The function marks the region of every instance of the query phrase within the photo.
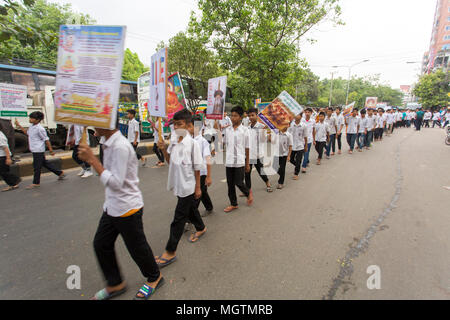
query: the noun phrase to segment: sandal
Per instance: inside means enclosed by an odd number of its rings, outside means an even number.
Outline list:
[[[160,257],[155,258],[158,260],[163,261],[163,263],[158,263],[157,261],[157,264],[159,268],[163,268],[171,264],[177,260],[177,258],[176,256],[173,258],[169,260],[170,259],[165,259],[160,256]]]
[[[272,187],[267,187],[266,189],[268,193],[272,193],[273,191]]]
[[[225,214],[226,213],[229,213],[235,210],[239,209],[239,207],[237,206],[230,206],[224,209]]]
[[[206,227],[205,230],[201,231],[203,232],[200,236],[196,236],[196,235],[198,232],[191,234],[195,237],[189,239],[190,244],[191,243],[195,243],[199,241],[206,233]]]
[[[31,185],[27,187],[26,186],[26,190],[31,190],[35,189],[40,188],[40,185]]]
[[[163,277],[162,277],[155,288],[153,288],[146,284],[144,284],[136,294],[134,298],[134,300],[147,300],[151,297],[150,296],[154,294],[156,290],[160,288],[164,283],[165,281]],[[138,296],[139,292],[140,293],[144,296],[142,297]]]
[[[108,292],[106,288],[103,289],[96,293],[92,299],[90,300],[95,300],[99,301],[104,300],[109,300],[120,295],[121,295],[127,291],[127,287],[124,287],[123,289],[110,293]]]
[[[2,192],[7,192],[11,191],[16,190],[19,188],[19,185],[15,185],[17,186],[10,186],[2,190]]]

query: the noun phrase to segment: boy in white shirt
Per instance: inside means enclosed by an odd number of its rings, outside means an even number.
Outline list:
[[[319,122],[314,125],[313,132],[314,143],[316,150],[318,153],[317,165],[321,165],[321,161],[323,156],[323,152],[327,142],[329,141],[329,128],[327,124],[326,122],[325,124],[325,112],[320,112],[319,115]]]
[[[335,155],[336,140],[336,136],[338,129],[338,123],[337,119],[333,114],[333,109],[331,108],[327,108],[326,115],[325,123],[327,124],[329,131],[329,140],[326,146],[326,155],[328,160],[330,157],[330,155],[333,156]]]
[[[139,122],[135,119],[136,115],[136,110],[130,108],[127,112],[127,116],[129,120],[128,125],[128,140],[132,145],[136,153],[137,159],[142,162],[142,166],[145,167],[146,165],[146,158],[142,157],[138,152],[138,146],[140,142],[140,126]]]
[[[380,141],[382,140],[385,124],[386,124],[384,114],[384,110],[383,108],[379,108],[376,122],[375,137],[375,141]]]
[[[289,130],[293,137],[293,143],[292,154],[290,158],[291,164],[295,166],[295,168],[293,180],[298,180],[302,162],[303,155],[308,149],[308,143],[307,128],[305,124],[301,121],[302,119],[303,113],[299,113],[295,118]]]
[[[44,118],[44,113],[37,111],[29,114],[29,121],[32,125],[27,129],[22,128],[16,118],[16,125],[24,134],[28,136],[29,148],[33,155],[33,164],[34,172],[33,183],[25,189],[29,190],[41,187],[40,184],[41,169],[43,167],[58,176],[58,180],[64,180],[66,176],[63,171],[57,170],[50,162],[46,160],[45,155],[46,145],[49,150],[51,155],[54,156],[55,154],[48,137],[47,133],[40,123]]]
[[[350,146],[349,154],[353,154],[354,149],[358,131],[359,131],[359,118],[357,117],[358,113],[358,109],[354,108],[351,115],[346,119],[347,130],[347,134],[346,136],[348,145]]]
[[[376,126],[376,115],[374,115],[374,109],[369,108],[368,110],[367,121],[367,126],[366,128],[367,130],[365,142],[365,146],[367,150],[370,149],[372,143],[374,138],[374,134]]]
[[[365,142],[367,133],[367,129],[368,125],[367,126],[366,110],[362,109],[360,113],[360,116],[358,124],[358,132],[357,136],[358,148],[359,146],[358,151],[361,152],[365,145]]]
[[[192,243],[197,242],[207,231],[198,209],[198,205],[197,201],[201,198],[201,171],[205,169],[205,166],[200,146],[192,137],[189,132],[193,128],[192,115],[187,109],[183,109],[175,114],[173,119],[175,131],[174,137],[172,138],[168,149],[163,141],[158,142],[158,146],[162,151],[169,165],[168,190],[173,191],[178,200],[173,221],[170,228],[170,236],[166,246],[165,252],[160,256],[156,257],[159,267],[162,268],[176,261],[177,259],[176,252],[178,244],[184,232],[186,222],[191,222],[194,226],[197,232],[192,234],[189,241]]]
[[[66,144],[68,146],[72,146],[73,148],[72,159],[81,167],[81,171],[77,174],[83,178],[87,178],[93,175],[90,165],[86,162],[83,161],[78,158],[78,150],[79,146],[84,130],[83,126],[71,124],[69,128],[68,133]]]
[[[121,275],[114,248],[118,235],[121,235],[131,256],[147,280],[134,297],[135,300],[147,300],[164,282],[164,278],[162,277],[152,251],[146,239],[142,220],[144,204],[142,194],[139,188],[138,167],[138,162],[133,148],[124,136],[117,129],[113,130],[96,128],[96,134],[104,138],[104,150],[103,165],[93,153],[89,146],[85,144],[80,144],[78,157],[82,160],[89,163],[99,175],[105,189],[105,201],[103,207],[103,213],[98,226],[94,240],[94,247],[97,259],[108,286],[96,293],[92,300],[107,300],[122,294],[127,290],[127,286]]]
[[[440,128],[441,123],[440,122],[440,115],[439,111],[435,111],[432,118],[433,122],[433,128],[435,128],[436,123]]]
[[[285,175],[285,171],[287,162],[290,162],[292,151],[293,143],[293,139],[292,134],[288,131],[288,127],[286,127],[272,138],[272,134],[269,134],[268,138],[270,142],[275,145],[275,153],[274,158],[273,167],[277,172],[279,176],[278,185],[277,189],[282,190],[284,187]]]
[[[2,192],[6,192],[18,189],[21,179],[15,175],[10,172],[10,165],[12,165],[11,153],[9,147],[7,138],[4,133],[0,130],[0,178],[4,180],[8,186],[8,187],[2,190]]]
[[[306,147],[305,150],[304,158],[302,166],[302,173],[306,173],[306,169],[309,165],[310,161],[309,158],[312,146],[314,141],[313,136],[313,130],[315,122],[314,118],[312,117],[313,113],[313,111],[310,107],[305,110],[305,116],[306,117],[302,118],[302,123],[306,126],[307,130],[307,143],[308,141],[307,148]]]
[[[345,126],[345,118],[343,114],[342,113],[342,109],[343,108],[339,107],[336,109],[337,127],[337,131],[336,138],[338,145],[338,154],[342,154],[342,133]]]
[[[244,116],[242,121],[242,125],[245,125],[243,126],[248,127],[250,123],[249,116],[248,118],[248,113],[246,112],[244,112]]]

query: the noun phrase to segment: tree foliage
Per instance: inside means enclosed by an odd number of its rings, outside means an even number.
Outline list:
[[[124,53],[124,60],[122,72],[122,79],[130,81],[137,81],[140,76],[146,72],[150,69],[144,65],[140,60],[137,53],[133,53],[130,49],[127,48]]]
[[[447,106],[449,102],[449,98],[448,93],[450,92],[448,75],[441,70],[436,71],[438,72],[423,75],[419,80],[413,91],[414,95],[418,97],[420,102],[424,108],[429,108],[439,106]]]

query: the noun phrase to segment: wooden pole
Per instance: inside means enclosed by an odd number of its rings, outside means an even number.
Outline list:
[[[158,120],[158,131],[159,141],[163,142],[162,127],[161,117],[159,117]]]
[[[88,144],[88,140],[87,136],[88,138],[87,131],[87,127],[85,127],[83,128],[83,132],[80,142],[80,144]]]

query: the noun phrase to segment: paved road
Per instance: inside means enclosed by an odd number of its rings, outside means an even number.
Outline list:
[[[225,174],[223,166],[215,166],[213,172],[214,183],[210,192],[217,211],[205,220],[210,232],[195,246],[187,242],[188,233],[183,237],[179,247],[177,262],[163,270],[167,283],[152,299],[450,299],[450,216],[450,192],[442,187],[450,185],[449,166],[450,148],[444,145],[444,132],[438,128],[419,132],[403,128],[368,152],[337,156],[319,167],[313,164],[309,173],[296,182],[288,180],[286,189],[268,195],[254,172],[255,205],[249,209],[243,202],[240,210],[230,215],[224,214],[222,210],[227,204]],[[46,176],[39,191],[19,191],[0,195],[0,299],[87,299],[104,285],[93,254],[92,241],[101,213],[103,189],[98,179],[80,180],[72,170],[67,181],[57,183],[54,176]],[[167,169],[140,169],[141,186],[145,199],[144,223],[148,240],[156,255],[164,249],[176,200],[166,189]],[[116,247],[121,267],[131,289],[120,299],[131,299],[143,280],[120,239]],[[68,290],[66,268],[71,265],[79,265],[82,277],[82,290]],[[381,290],[367,290],[367,267],[377,265],[381,272]]]

